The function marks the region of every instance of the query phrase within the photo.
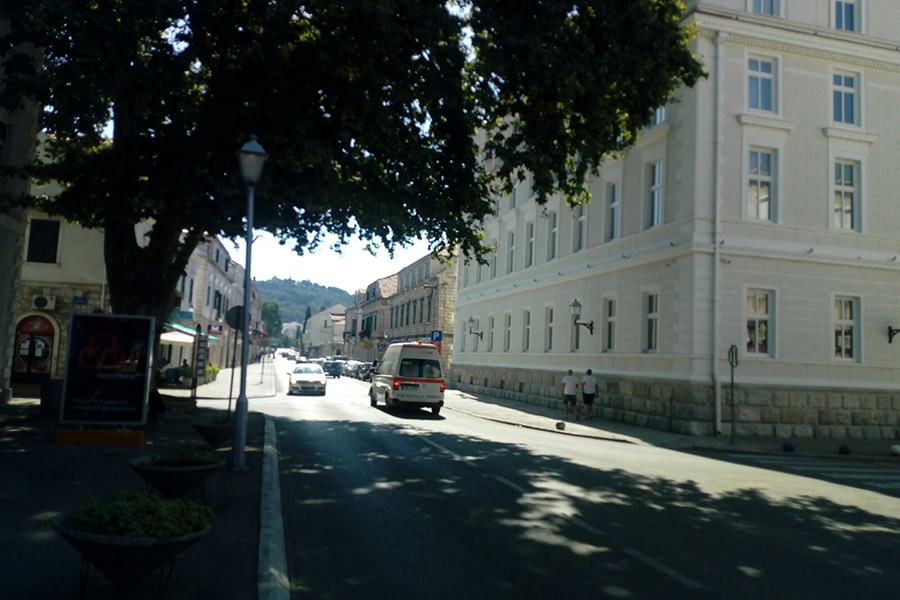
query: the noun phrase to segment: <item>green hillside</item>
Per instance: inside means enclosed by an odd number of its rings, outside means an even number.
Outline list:
[[[283,322],[302,322],[305,316],[307,305],[311,308],[312,314],[318,313],[322,306],[328,307],[339,303],[349,307],[352,303],[352,295],[340,288],[320,286],[307,280],[297,281],[286,279],[273,278],[267,281],[255,281],[264,301],[276,301],[280,304]]]

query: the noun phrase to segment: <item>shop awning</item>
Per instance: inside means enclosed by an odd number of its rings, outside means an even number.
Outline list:
[[[196,334],[196,329],[175,323],[166,322],[165,327],[173,329],[177,332],[189,335],[193,338]],[[211,343],[216,343],[220,340],[219,336],[208,334],[207,336]],[[193,343],[193,340],[190,342]]]
[[[190,335],[176,331],[172,332],[166,332],[161,335],[159,343],[164,344],[182,346],[192,346],[194,342],[195,336]]]

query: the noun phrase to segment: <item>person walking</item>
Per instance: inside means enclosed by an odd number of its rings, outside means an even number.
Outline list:
[[[592,374],[592,370],[588,369],[585,376],[582,379],[582,389],[583,401],[585,405],[586,419],[591,420],[593,417],[593,403],[596,395],[598,383],[597,379]]]
[[[573,371],[569,369],[566,376],[563,379],[563,394],[565,418],[568,421],[568,418],[570,404],[574,411],[576,420],[579,420],[579,411],[576,397],[578,385],[578,381],[577,377],[573,375]]]

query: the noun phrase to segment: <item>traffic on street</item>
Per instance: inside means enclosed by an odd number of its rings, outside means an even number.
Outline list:
[[[329,379],[325,396],[287,396],[291,361],[276,361],[276,396],[254,400],[253,409],[276,418],[288,567],[293,598],[662,598],[809,598],[892,597],[898,573],[895,549],[900,533],[900,499],[896,496],[894,466],[852,465],[843,461],[823,475],[814,468],[825,460],[796,460],[779,467],[766,457],[743,458],[726,454],[709,455],[584,437],[489,420],[454,409],[450,398],[440,415],[421,408],[370,406],[369,383],[352,378]],[[871,489],[856,487],[855,469]]]

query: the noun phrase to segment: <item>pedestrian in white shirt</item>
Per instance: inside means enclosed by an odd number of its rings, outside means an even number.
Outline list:
[[[593,419],[593,404],[596,394],[598,385],[598,381],[592,374],[592,370],[588,369],[582,380],[582,391],[583,399],[586,409],[586,419]]]
[[[566,376],[563,379],[563,394],[565,417],[566,421],[568,418],[569,410],[570,404],[574,410],[576,420],[579,420],[579,411],[576,399],[578,384],[578,378],[573,375],[573,371],[569,369]]]

